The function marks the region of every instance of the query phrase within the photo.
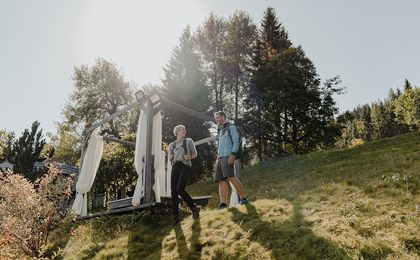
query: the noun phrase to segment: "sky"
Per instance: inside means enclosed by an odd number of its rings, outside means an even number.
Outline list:
[[[420,85],[420,1],[340,0],[280,0],[276,1],[250,0],[182,0],[177,1],[77,0],[68,1],[60,0],[0,0],[0,109],[1,113],[0,128],[15,132],[19,136],[24,129],[30,127],[33,121],[38,120],[45,132],[56,132],[56,122],[62,121],[61,111],[73,90],[72,74],[75,66],[94,64],[96,58],[104,58],[115,63],[129,81],[139,86],[150,84],[159,84],[163,75],[163,70],[184,28],[188,25],[195,31],[212,12],[219,16],[228,17],[236,10],[243,10],[249,13],[255,23],[259,26],[264,10],[269,6],[275,8],[280,21],[285,27],[293,43],[302,46],[308,56],[314,63],[322,80],[339,75],[347,93],[336,98],[341,113],[360,104],[370,103],[386,97],[390,88],[402,87],[406,77],[414,85]]]

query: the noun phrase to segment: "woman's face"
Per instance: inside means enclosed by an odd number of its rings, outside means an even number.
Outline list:
[[[178,137],[183,138],[186,136],[186,132],[185,128],[181,128],[178,132]]]

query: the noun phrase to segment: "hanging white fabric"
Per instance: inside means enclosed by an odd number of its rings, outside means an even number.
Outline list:
[[[146,143],[147,121],[147,107],[146,111],[140,110],[140,114],[138,122],[136,137],[135,154],[135,159],[134,163],[135,165],[135,169],[138,175],[138,177],[135,189],[132,200],[132,205],[136,206],[140,205],[141,200],[144,196],[144,179],[145,165]]]
[[[137,129],[135,155],[135,168],[138,175],[138,179],[132,201],[132,205],[136,206],[140,205],[141,200],[144,196],[145,188],[145,165],[147,128],[148,121],[147,120],[147,107],[146,111],[141,110]],[[154,166],[155,170],[154,179],[155,182],[152,188],[153,188],[155,194],[156,202],[161,202],[161,191],[165,185],[165,157],[162,148],[162,115],[160,111],[153,117],[152,151],[153,156],[154,154]]]
[[[162,157],[162,115],[160,111],[154,115],[153,120],[153,126],[152,149],[152,153],[154,156],[154,167],[155,169],[153,190],[154,190],[156,202],[161,202],[161,193],[162,183],[166,180],[163,178],[165,169],[164,166],[165,161],[165,157]]]
[[[76,214],[83,216],[87,216],[87,194],[92,186],[99,166],[103,151],[103,137],[97,133],[99,132],[96,128],[92,133],[89,139],[86,153],[85,153],[81,169],[76,186],[76,197],[72,207]]]
[[[236,189],[232,183],[230,183],[230,184],[232,191],[231,193],[229,206],[232,207],[233,207],[239,204],[239,196]],[[241,166],[239,158],[238,160],[235,160],[234,167],[234,173],[236,178],[240,179],[240,168]]]

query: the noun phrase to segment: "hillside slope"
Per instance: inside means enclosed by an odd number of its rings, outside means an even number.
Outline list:
[[[210,206],[202,211],[202,217],[194,222],[188,214],[177,229],[170,228],[170,216],[152,216],[148,214],[136,214],[117,217],[104,217],[94,220],[81,222],[56,232],[52,247],[62,247],[65,259],[235,259],[350,259],[354,258],[373,259],[420,259],[420,133],[413,133],[366,144],[352,148],[324,151],[267,162],[244,170],[244,183],[252,203],[247,206],[240,206],[219,211],[213,210],[218,201],[217,186],[210,181],[192,185],[188,190],[194,195],[213,195]]]

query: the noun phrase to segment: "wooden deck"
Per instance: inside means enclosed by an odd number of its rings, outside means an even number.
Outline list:
[[[165,208],[163,207],[169,208],[171,204],[171,196],[161,196],[161,203],[154,202],[152,203],[142,204],[138,206],[131,206],[131,197],[114,201],[108,202],[108,210],[106,211],[89,214],[85,216],[78,217],[78,220],[83,220],[108,215],[114,215],[129,214],[135,212],[140,212],[148,209],[157,208]],[[208,202],[211,196],[195,196],[197,197],[192,197],[196,205],[204,206],[208,205]]]

